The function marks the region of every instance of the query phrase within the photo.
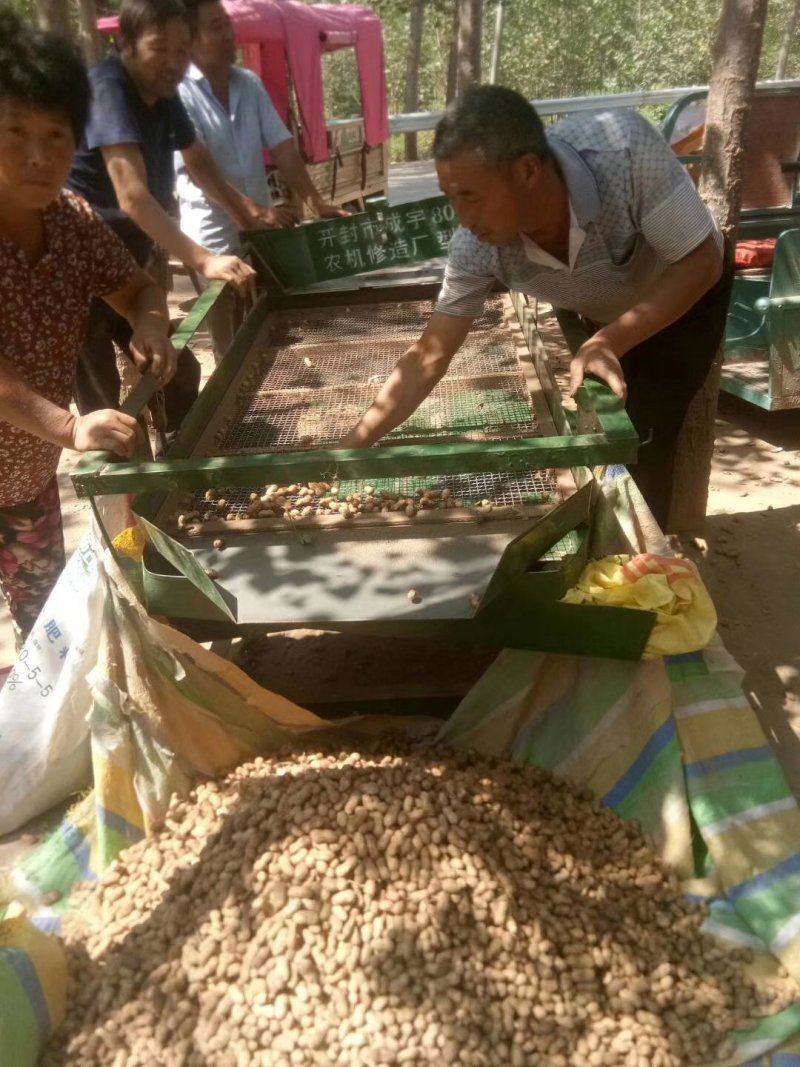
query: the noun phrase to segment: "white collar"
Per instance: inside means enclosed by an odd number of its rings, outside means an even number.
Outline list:
[[[542,248],[534,241],[524,234],[520,234],[525,252],[528,259],[553,269],[560,270],[573,270],[578,254],[586,236],[585,232],[579,224],[571,202],[569,202],[570,222],[568,253],[569,263],[568,265],[558,259]]]

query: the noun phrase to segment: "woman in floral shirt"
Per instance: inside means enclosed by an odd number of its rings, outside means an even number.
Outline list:
[[[164,294],[135,263],[118,239],[82,200],[62,190],[88,113],[91,90],[80,59],[65,40],[24,26],[9,10],[0,7],[0,589],[9,605],[19,644],[36,619],[65,561],[56,473],[61,448],[83,451],[105,449],[129,457],[135,449],[138,431],[135,419],[111,408],[79,417],[69,412],[77,354],[85,332],[91,298],[101,297],[130,322],[135,334],[130,350],[139,369],[150,368],[163,383],[174,373],[175,355],[168,338],[168,318]]]

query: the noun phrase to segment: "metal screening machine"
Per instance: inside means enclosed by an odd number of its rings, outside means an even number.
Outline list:
[[[333,291],[264,293],[188,416],[165,462],[129,462],[98,455],[83,463],[73,477],[79,494],[138,493],[135,507],[148,542],[141,569],[132,576],[148,609],[171,619],[198,636],[307,627],[638,658],[654,622],[649,613],[559,603],[590,556],[629,548],[587,467],[633,460],[638,440],[626,416],[608,390],[591,381],[582,392],[575,431],[569,425],[536,331],[533,313],[522,298],[493,296],[441,383],[411,417],[373,449],[341,450],[336,443],[369,405],[399,356],[420,333],[432,309],[437,285],[365,285],[363,279]]]

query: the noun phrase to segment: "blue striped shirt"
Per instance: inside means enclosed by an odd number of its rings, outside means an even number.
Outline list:
[[[266,207],[271,203],[267,183],[264,152],[289,139],[291,135],[277,113],[264,86],[254,72],[237,67],[232,67],[227,110],[215,96],[208,81],[196,67],[192,66],[180,86],[180,97],[200,139],[205,145],[228,181],[241,192]],[[240,247],[237,227],[223,209],[212,201],[190,180],[181,159],[176,158],[181,230],[203,247],[220,254],[236,251]]]
[[[522,235],[503,247],[485,244],[462,226],[453,236],[437,311],[470,318],[478,315],[496,278],[512,289],[578,313],[596,323],[610,323],[639,301],[646,288],[671,264],[689,254],[712,233],[722,249],[722,237],[709,210],[701,200],[692,181],[662,136],[647,120],[630,110],[577,114],[554,126],[547,139],[567,187],[571,211],[570,264],[560,263]]]

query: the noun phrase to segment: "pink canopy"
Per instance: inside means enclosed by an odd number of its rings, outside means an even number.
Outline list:
[[[388,108],[381,23],[373,10],[364,6],[323,4],[310,6],[295,0],[223,0],[234,23],[237,41],[242,48],[245,64],[261,77],[279,113],[285,121],[289,113],[289,77],[294,88],[302,132],[304,152],[309,162],[319,162],[329,158],[322,71],[322,54],[344,47],[356,47],[366,144],[371,147],[383,144],[389,137]],[[114,32],[117,28],[117,18],[108,18],[97,22],[102,32]]]

